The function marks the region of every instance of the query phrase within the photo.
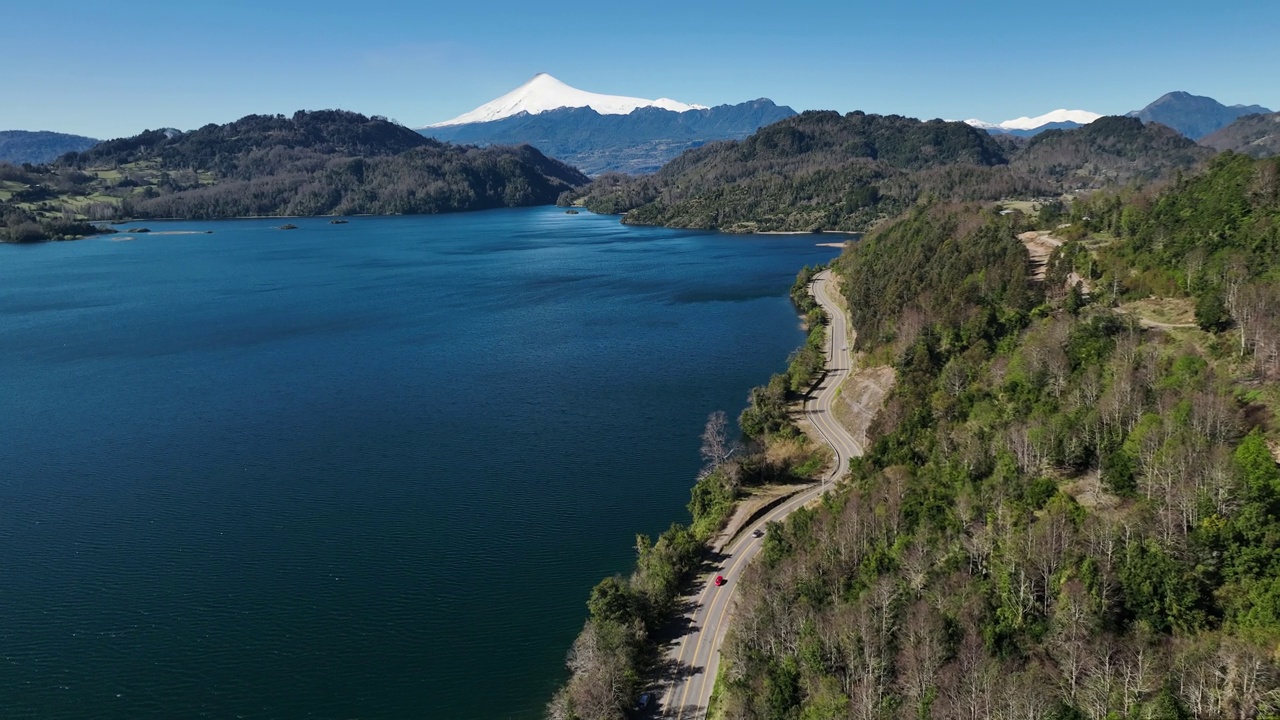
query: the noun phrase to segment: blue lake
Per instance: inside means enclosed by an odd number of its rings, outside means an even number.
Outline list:
[[[283,232],[279,220],[147,223],[153,234],[0,248],[0,718],[525,718],[538,716],[563,675],[564,654],[585,618],[588,591],[602,576],[630,569],[636,532],[655,534],[688,516],[684,508],[698,463],[698,435],[709,412],[723,409],[736,417],[751,386],[765,382],[804,337],[786,293],[799,268],[837,255],[810,236],[735,236],[623,226],[615,218],[538,208],[426,217],[354,218],[345,226],[307,218]]]

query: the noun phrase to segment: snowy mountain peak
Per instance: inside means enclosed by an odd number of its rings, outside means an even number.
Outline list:
[[[447,121],[427,126],[431,128],[467,124],[489,122],[524,113],[534,115],[560,108],[580,108],[589,107],[601,114],[624,115],[642,107],[655,107],[676,112],[708,108],[700,105],[690,105],[666,98],[656,100],[592,93],[574,88],[545,73],[539,73],[514,90],[469,112]]]
[[[1058,109],[1037,117],[1022,117],[994,124],[975,119],[966,120],[965,123],[980,129],[1002,131],[1025,130],[1032,130],[1049,124],[1060,123],[1074,123],[1080,125],[1086,125],[1103,116],[1097,113],[1081,110]]]
[[[1052,123],[1072,122],[1082,125],[1087,125],[1100,118],[1100,114],[1082,110],[1075,110],[1059,109],[1037,117],[1022,117],[1001,123],[1001,127],[1008,129],[1028,130]]]

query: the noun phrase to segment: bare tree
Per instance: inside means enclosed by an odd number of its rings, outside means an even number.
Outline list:
[[[912,604],[907,613],[901,650],[896,660],[899,690],[916,715],[937,682],[937,675],[946,657],[947,650],[945,621],[941,614],[925,601],[919,600]]]
[[[725,464],[728,460],[739,448],[738,443],[729,437],[727,418],[725,411],[715,411],[709,415],[707,422],[701,437],[703,441],[700,452],[705,464],[703,473],[710,473]]]
[[[548,714],[555,718],[574,717],[584,720],[621,720],[623,716],[622,708],[627,707],[629,682],[625,659],[616,652],[605,647],[594,623],[588,622],[572,646],[566,663],[573,676],[564,691],[556,695],[548,707]]]

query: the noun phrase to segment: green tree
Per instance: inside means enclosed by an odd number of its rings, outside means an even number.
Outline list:
[[[598,620],[627,625],[635,615],[635,599],[627,582],[618,576],[613,576],[604,579],[593,588],[587,604],[592,618]]]
[[[1210,332],[1219,332],[1229,324],[1229,315],[1220,289],[1214,288],[1198,297],[1195,306],[1195,319],[1197,324],[1202,330]]]

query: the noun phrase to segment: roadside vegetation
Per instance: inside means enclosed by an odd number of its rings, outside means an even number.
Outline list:
[[[806,344],[792,354],[787,371],[774,375],[766,385],[752,389],[739,421],[743,439],[736,440],[725,412],[712,413],[703,432],[701,451],[704,464],[691,491],[689,525],[675,523],[655,540],[643,534],[636,537],[636,564],[630,575],[605,578],[592,590],[587,605],[589,617],[567,656],[570,678],[549,703],[547,716],[555,720],[601,720],[627,717],[660,660],[657,642],[665,628],[679,615],[678,599],[687,591],[744,492],[754,486],[805,482],[822,470],[826,455],[808,440],[791,419],[789,405],[817,381],[824,367],[825,314],[808,292],[809,283],[820,268],[806,267],[800,272],[790,294],[811,328]]]
[[[1280,334],[1280,162],[1228,155],[1164,187],[1093,194],[1033,218],[975,207],[936,204],[914,210],[847,251],[837,264],[862,350],[893,363],[900,380],[872,429],[869,453],[851,463],[851,482],[815,509],[799,510],[767,534],[761,558],[746,573],[725,654],[716,713],[722,718],[1263,718],[1280,714],[1280,473],[1268,444],[1274,438]],[[1199,328],[1147,328],[1114,306],[1152,296],[1193,301]],[[1051,229],[1069,240],[1052,255],[1044,283],[1027,283],[1027,255],[1015,235],[1030,229]]]

